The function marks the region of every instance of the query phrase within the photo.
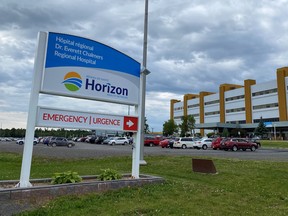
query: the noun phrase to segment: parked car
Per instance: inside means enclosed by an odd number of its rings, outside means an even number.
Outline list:
[[[150,146],[150,147],[154,146],[158,146],[163,139],[163,137],[159,136],[145,136],[144,139],[144,146]]]
[[[173,148],[174,139],[168,138],[163,140],[162,139],[159,143],[159,147],[160,146],[163,148]]]
[[[226,151],[230,149],[233,151],[238,151],[236,150],[243,149],[241,150],[246,151],[246,149],[250,149],[251,151],[255,151],[258,147],[256,143],[249,141],[243,138],[226,138],[228,139],[224,139],[221,143],[221,147],[219,148],[226,150]]]
[[[49,144],[48,145],[53,147],[60,146],[66,146],[70,148],[76,145],[75,144],[72,140],[69,140],[64,137],[53,137],[49,140]]]
[[[215,150],[220,149],[221,145],[220,147],[221,141],[225,138],[221,137],[216,137],[218,138],[214,138],[211,145],[212,149]]]
[[[261,146],[260,139],[254,138],[249,138],[246,140],[253,142],[257,144],[258,148],[262,147]]]
[[[175,140],[173,144],[173,148],[180,148],[184,149],[189,148],[193,148],[193,145],[195,141],[199,140],[198,138],[192,137],[177,137],[179,138],[175,138]]]
[[[125,145],[129,143],[129,140],[125,137],[115,137],[111,139],[108,141],[109,146],[110,145],[116,145],[120,144],[121,145]]]
[[[21,138],[23,139],[18,139],[16,142],[16,144],[23,145],[25,142],[25,138]],[[34,138],[33,144],[35,145],[39,143],[38,139],[36,138]]]
[[[103,141],[102,144],[108,144],[110,140],[114,138],[115,137],[109,137]]]
[[[203,148],[202,149],[206,150],[207,148],[211,148],[212,142],[213,139],[211,138],[203,137],[202,139],[194,142],[193,144],[193,148],[199,149]]]

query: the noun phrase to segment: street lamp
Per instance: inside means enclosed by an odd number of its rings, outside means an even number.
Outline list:
[[[274,122],[274,140],[276,140],[276,124]]]

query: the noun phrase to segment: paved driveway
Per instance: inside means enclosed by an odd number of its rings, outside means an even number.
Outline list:
[[[171,149],[161,148],[157,146],[155,147],[144,147],[144,158],[149,155],[172,155],[170,156],[178,155],[195,157],[196,156],[202,156],[224,158],[234,158],[246,160],[261,160],[284,161],[288,161],[288,149],[282,149],[262,148],[258,149],[254,152],[248,151],[236,151],[238,152],[226,151],[214,150],[210,149],[206,150],[186,149]],[[71,148],[56,146],[58,147],[48,147],[42,144],[35,145],[33,149],[33,155],[48,157],[59,158],[99,158],[113,156],[132,156],[132,145],[126,145],[124,146],[120,145],[112,146],[108,145],[90,144],[78,142],[75,147]],[[0,142],[0,152],[15,152],[22,153],[24,146],[22,145],[18,145],[14,142]]]

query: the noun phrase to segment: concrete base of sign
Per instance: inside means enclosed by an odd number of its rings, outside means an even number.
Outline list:
[[[145,160],[141,160],[139,161],[140,165],[147,165],[147,162]]]
[[[92,193],[98,193],[106,191],[118,189],[126,187],[140,187],[146,184],[164,183],[164,178],[147,175],[140,175],[138,179],[131,178],[131,175],[123,175],[123,178],[119,180],[105,181],[101,181],[95,176],[82,176],[83,181],[79,183],[62,184],[54,185],[50,184],[52,178],[42,179],[31,179],[30,181],[33,185],[33,187],[25,188],[14,188],[18,181],[14,180],[7,181],[0,181],[0,215],[10,215],[18,213],[25,210],[34,208],[52,199],[60,196],[69,195],[76,195]]]

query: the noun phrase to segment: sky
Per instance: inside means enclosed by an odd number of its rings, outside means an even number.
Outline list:
[[[149,0],[148,26],[147,67],[151,73],[146,77],[146,91],[145,114],[150,131],[157,132],[162,131],[164,122],[169,120],[170,114],[170,99],[183,100],[183,95],[189,93],[196,94],[202,91],[218,92],[220,84],[227,83],[243,85],[244,79],[255,79],[257,84],[276,79],[276,69],[288,66],[288,0],[183,0],[179,1],[171,0]],[[1,128],[26,128],[33,74],[35,52],[37,45],[37,35],[39,31],[66,33],[91,39],[112,47],[126,54],[141,63],[143,59],[143,47],[144,13],[145,0],[85,0],[79,1],[57,0],[0,0],[0,120]],[[122,115],[133,114],[134,106],[120,105],[62,97],[54,97],[46,95],[40,95],[38,104],[58,108],[66,108],[81,111]]]

